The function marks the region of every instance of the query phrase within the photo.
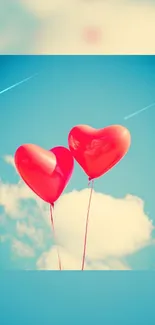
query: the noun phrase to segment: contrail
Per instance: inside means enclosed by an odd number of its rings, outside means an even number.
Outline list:
[[[143,108],[142,109],[135,112],[125,117],[124,116],[124,120],[127,120],[133,117],[146,110],[153,106],[155,106],[155,102]]]
[[[5,88],[5,89],[0,91],[0,95],[4,93],[5,92],[6,92],[11,89],[14,88],[19,85],[31,79],[39,73],[37,73],[33,75],[27,78],[26,78],[19,82],[14,84],[11,86],[7,88]]]

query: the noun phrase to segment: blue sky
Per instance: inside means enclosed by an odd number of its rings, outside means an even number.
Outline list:
[[[32,322],[39,325],[43,324],[50,325],[51,323],[58,324],[65,322],[77,324],[81,323],[93,325],[96,322],[100,324],[105,323],[109,325],[118,324],[134,325],[143,324],[154,325],[154,314],[153,303],[154,299],[153,272],[122,272],[112,272],[99,273],[83,273],[72,272],[60,274],[55,272],[51,275],[51,272],[32,272],[28,273],[16,272],[12,273],[12,277],[7,272],[1,276],[1,289],[3,293],[0,298],[1,306],[1,314],[0,316],[2,324],[7,325],[11,323],[25,325]]]
[[[38,73],[34,78],[0,95],[0,117],[1,121],[0,138],[0,175],[2,184],[16,184],[19,178],[12,166],[6,163],[3,158],[6,154],[13,156],[17,147],[24,143],[34,143],[48,149],[58,145],[67,146],[67,136],[70,129],[77,124],[88,124],[100,129],[110,124],[122,124],[130,130],[132,139],[131,147],[127,155],[115,168],[95,182],[95,190],[116,198],[122,198],[129,194],[141,198],[144,202],[144,210],[148,217],[155,225],[154,188],[155,179],[154,166],[154,138],[153,134],[154,128],[155,111],[154,107],[126,121],[124,120],[125,116],[146,106],[155,101],[154,91],[155,87],[155,58],[150,56],[12,56],[0,56],[0,63],[1,72],[0,77],[0,91],[25,78]],[[154,259],[155,245],[151,245],[122,258],[127,263],[134,269],[155,269]],[[34,259],[26,260],[11,256],[10,241],[5,241],[1,245],[0,252],[3,260],[0,268],[5,269],[35,267],[36,260],[39,256],[39,251]],[[87,187],[87,177],[76,163],[73,176],[66,190],[67,194],[74,189],[80,190]],[[15,229],[15,224],[19,221],[6,215],[4,223],[0,228],[3,235],[10,231],[16,238]],[[4,206],[0,206],[1,212],[4,217]]]

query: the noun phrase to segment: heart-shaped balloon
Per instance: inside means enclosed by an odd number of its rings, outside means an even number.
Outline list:
[[[59,197],[68,183],[73,171],[74,163],[73,157],[68,149],[64,147],[56,147],[48,151],[34,144],[24,144],[18,148],[15,154],[15,164],[18,171],[21,177],[28,186],[41,198],[48,203],[53,204]]]
[[[68,138],[68,142],[70,150],[72,154],[75,159],[80,165],[88,176],[89,180],[94,179],[103,175],[116,164],[120,161],[127,152],[130,146],[130,134],[128,130],[124,127],[120,125],[114,125],[103,128],[98,130],[86,125],[79,125],[74,127],[73,127],[69,134]]]

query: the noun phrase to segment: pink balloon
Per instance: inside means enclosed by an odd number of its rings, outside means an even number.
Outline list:
[[[64,147],[59,146],[52,149],[48,151],[34,144],[24,144],[18,148],[15,154],[15,164],[18,171],[21,177],[28,186],[42,199],[46,202],[53,204],[60,196],[67,185],[72,175],[74,166],[74,161],[72,155],[68,149]]]
[[[113,125],[106,127],[102,129],[95,129],[90,126],[86,125],[77,125],[71,129],[69,134],[68,139],[69,148],[72,154],[75,159],[83,169],[88,176],[90,180],[101,176],[107,172],[112,168],[125,156],[128,151],[130,146],[131,138],[130,133],[128,129],[121,125]]]

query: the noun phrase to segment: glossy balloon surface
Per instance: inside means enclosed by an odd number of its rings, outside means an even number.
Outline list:
[[[60,196],[69,181],[73,171],[74,163],[73,158],[70,152],[67,148],[61,147],[56,147],[48,151],[34,144],[24,144],[18,148],[15,154],[15,164],[18,171],[21,177],[28,186],[42,199],[47,202],[51,204],[55,202]]]
[[[91,127],[87,125],[79,125],[74,127],[73,127],[69,134],[68,139],[69,148],[76,161],[78,162],[88,176],[90,180],[101,176],[117,164],[124,156],[127,152],[130,146],[131,137],[128,129],[120,125],[112,125],[98,130]]]

